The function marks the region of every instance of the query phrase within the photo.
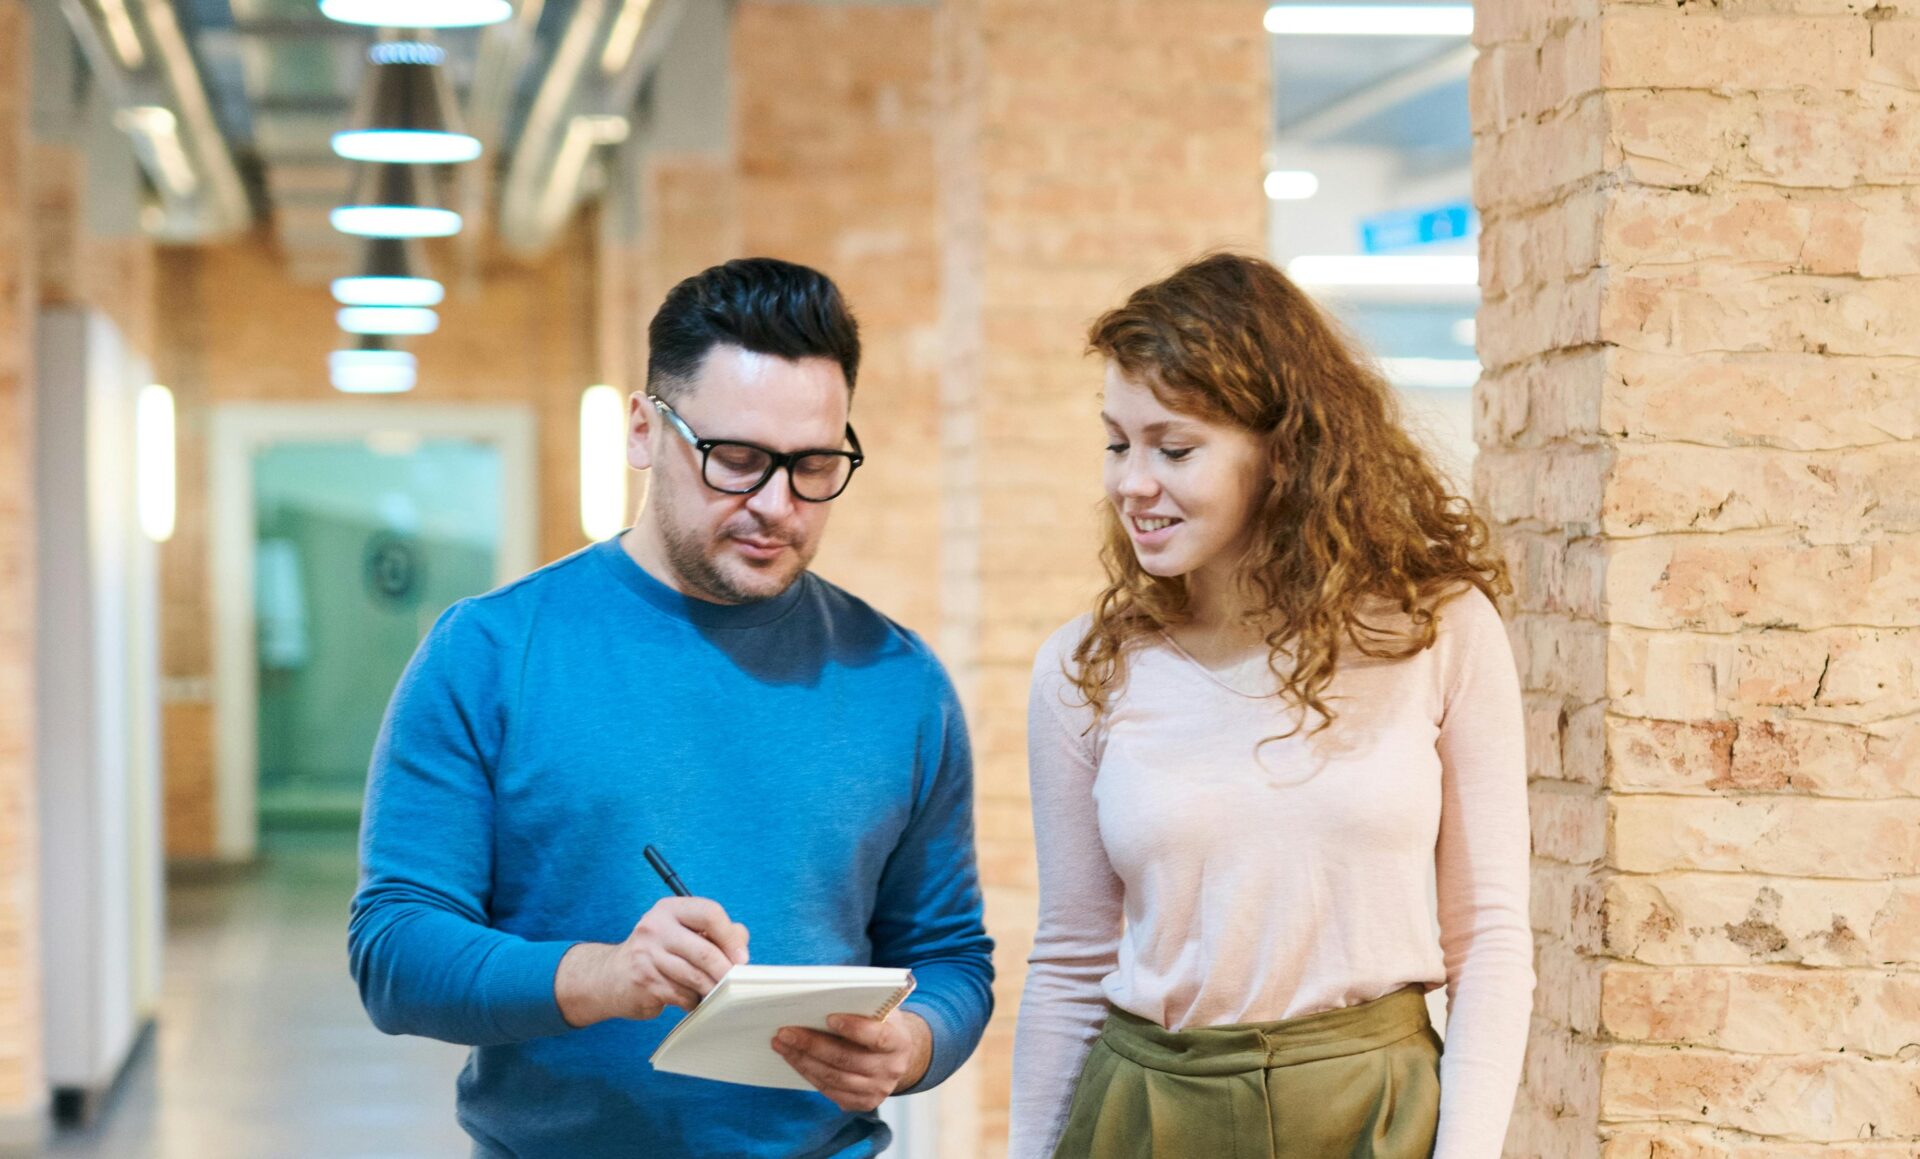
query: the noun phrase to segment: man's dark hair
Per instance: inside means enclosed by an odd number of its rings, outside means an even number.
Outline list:
[[[684,279],[670,290],[649,326],[648,392],[672,401],[692,382],[713,347],[722,343],[791,360],[809,357],[829,357],[840,365],[850,392],[854,386],[860,357],[858,326],[833,280],[812,268],[772,258],[734,259]]]

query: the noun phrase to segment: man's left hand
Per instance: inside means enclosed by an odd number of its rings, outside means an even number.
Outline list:
[[[845,1112],[873,1111],[891,1094],[914,1085],[924,1076],[930,1062],[932,1045],[930,1028],[920,1016],[901,1009],[884,1022],[860,1015],[833,1015],[828,1019],[832,1034],[799,1027],[785,1027],[773,1040],[774,1049],[802,1076]]]

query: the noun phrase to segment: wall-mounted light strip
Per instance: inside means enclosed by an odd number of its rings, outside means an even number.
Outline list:
[[[591,541],[598,542],[618,533],[625,525],[627,516],[626,401],[618,390],[604,384],[588,387],[581,396],[579,427],[580,481],[580,514],[582,530]]]
[[[1267,9],[1264,20],[1266,31],[1276,35],[1468,37],[1473,31],[1473,8],[1469,5],[1381,5],[1369,4],[1335,5],[1279,4]]]
[[[1319,180],[1313,172],[1302,170],[1274,170],[1269,172],[1264,180],[1264,191],[1269,200],[1305,200],[1314,196],[1319,187]]]
[[[136,399],[136,440],[137,514],[142,533],[155,542],[164,542],[173,535],[176,512],[176,424],[174,398],[166,386],[154,384],[141,388]]]

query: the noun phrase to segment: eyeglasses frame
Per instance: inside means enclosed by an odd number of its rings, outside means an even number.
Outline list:
[[[776,472],[786,469],[790,492],[797,501],[813,503],[831,502],[842,494],[864,460],[862,447],[850,422],[844,431],[852,451],[812,449],[784,453],[745,440],[701,438],[663,398],[649,395],[649,400],[681,438],[701,455],[701,479],[704,485],[719,493],[750,496],[764,487]],[[768,456],[770,466],[751,487],[738,490],[716,486],[707,477],[708,460],[712,450],[721,446],[736,446],[750,449]],[[799,459],[815,455],[830,455],[848,458],[850,462],[848,473],[834,493],[824,498],[814,498],[800,494],[791,467]]]

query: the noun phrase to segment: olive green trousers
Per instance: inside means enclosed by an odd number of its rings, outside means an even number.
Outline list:
[[[1431,1027],[1420,987],[1409,987],[1355,1006],[1277,1022],[1228,1025],[1174,1032],[1120,1010],[1112,1011],[1083,1068],[1054,1159],[1427,1159],[1432,1153],[1438,1116],[1440,1040]]]

